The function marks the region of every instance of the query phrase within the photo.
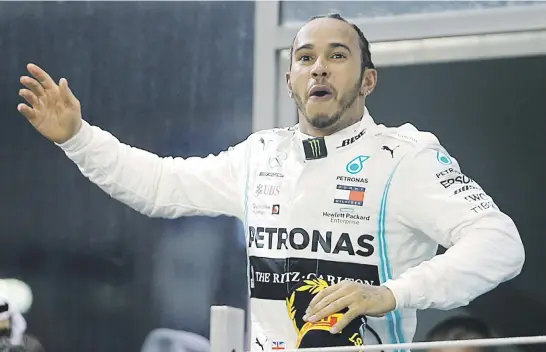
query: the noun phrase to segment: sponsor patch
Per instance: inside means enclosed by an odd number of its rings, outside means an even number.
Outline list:
[[[345,280],[355,281],[357,282],[376,286],[380,284],[378,267],[374,265],[323,260],[296,258],[290,258],[282,259],[251,256],[250,261],[252,277],[251,297],[260,299],[279,300],[285,300],[293,287],[303,280],[311,280],[317,278],[323,279],[332,285]]]
[[[346,166],[346,171],[349,173],[354,175],[360,173],[363,169],[363,163],[371,157],[369,156],[360,155],[351,160]]]
[[[365,194],[365,188],[356,186],[344,185],[337,185],[335,194],[334,199],[334,203],[339,204],[359,206],[363,205]]]

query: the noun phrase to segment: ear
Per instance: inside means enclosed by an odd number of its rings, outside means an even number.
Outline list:
[[[365,71],[360,91],[360,95],[362,96],[366,96],[370,94],[375,88],[377,84],[377,72],[375,69],[367,68]]]
[[[286,72],[286,81],[288,92],[288,94],[291,98],[292,96],[292,89],[290,77],[290,72]]]

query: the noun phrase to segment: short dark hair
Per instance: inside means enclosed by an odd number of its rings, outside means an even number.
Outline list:
[[[480,339],[493,338],[494,335],[491,329],[482,321],[474,317],[465,316],[456,317],[447,319],[437,325],[429,331],[426,337],[426,341],[444,341],[461,340]],[[492,352],[496,350],[492,347],[483,347],[482,351]]]
[[[344,22],[352,26],[352,27],[357,33],[359,37],[359,44],[361,52],[361,63],[362,75],[366,68],[370,68],[374,69],[375,67],[373,63],[371,58],[371,54],[369,46],[369,42],[362,32],[359,27],[351,23],[344,18],[340,15],[336,13],[332,14],[315,16],[309,19],[306,24],[316,19],[323,18],[329,18],[339,20]],[[290,48],[290,53],[289,66],[291,69],[292,63],[292,58],[294,47],[294,43],[296,38],[293,38],[292,44]]]

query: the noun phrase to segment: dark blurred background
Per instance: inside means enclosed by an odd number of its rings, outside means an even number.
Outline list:
[[[148,331],[160,327],[188,330],[208,337],[210,304],[225,304],[246,309],[246,257],[241,223],[227,217],[171,220],[150,219],[113,200],[87,181],[59,149],[44,139],[17,112],[19,76],[25,73],[25,63],[32,62],[42,66],[57,80],[65,76],[82,104],[85,119],[115,134],[121,141],[162,155],[199,156],[215,153],[248,137],[253,127],[253,76],[255,48],[255,2],[92,2],[0,2],[0,238],[0,277],[15,277],[28,283],[34,291],[34,303],[28,315],[29,331],[40,338],[48,351],[138,351]],[[523,275],[474,301],[469,307],[450,312],[422,311],[417,340],[439,320],[454,314],[471,314],[482,318],[502,336],[546,334],[545,264],[543,234],[546,223],[543,204],[545,172],[543,136],[546,130],[546,55],[420,64],[379,68],[379,84],[368,105],[377,122],[392,125],[410,122],[437,135],[450,153],[458,159],[466,173],[478,181],[518,225],[528,254]],[[527,346],[527,351],[539,351],[538,347]],[[256,84],[275,85],[267,80]],[[275,75],[283,74],[272,66]]]
[[[188,330],[208,336],[210,304],[224,304],[244,308],[247,296],[243,232],[237,220],[229,218],[189,218],[171,221],[150,219],[113,200],[87,181],[58,148],[37,133],[17,112],[19,76],[25,74],[25,63],[32,62],[42,66],[57,80],[65,76],[82,104],[85,119],[111,132],[124,142],[162,155],[201,156],[217,152],[244,139],[251,133],[253,30],[253,2],[219,2],[0,2],[0,114],[2,121],[0,132],[0,276],[20,278],[32,287],[36,299],[28,316],[29,331],[38,336],[49,351],[138,351],[148,331],[159,326]]]

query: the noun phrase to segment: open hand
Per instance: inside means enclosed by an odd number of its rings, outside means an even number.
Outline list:
[[[69,87],[66,79],[61,79],[58,86],[49,75],[49,74],[34,64],[28,64],[27,68],[29,72],[34,78],[26,76],[21,76],[20,81],[27,89],[21,89],[18,94],[24,98],[29,105],[23,104],[19,104],[17,108],[39,132],[47,138],[57,143],[62,143],[67,141],[79,131],[82,123],[80,102],[72,93]]]
[[[340,331],[354,319],[362,315],[371,316],[382,316],[395,309],[396,305],[396,300],[392,293],[387,287],[381,286],[373,286],[359,283],[352,281],[342,281],[321,291],[314,297],[309,306],[303,319],[310,322],[316,322],[342,310],[348,307],[348,310],[336,325],[331,329],[330,333],[336,333]]]

